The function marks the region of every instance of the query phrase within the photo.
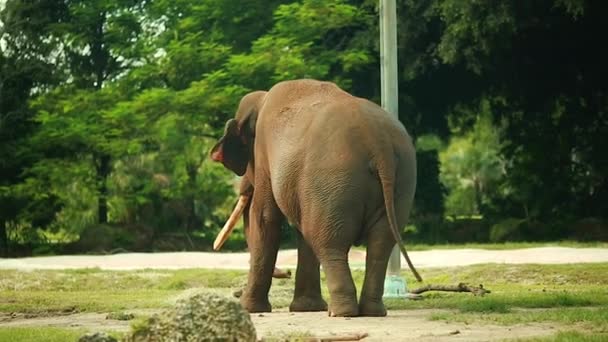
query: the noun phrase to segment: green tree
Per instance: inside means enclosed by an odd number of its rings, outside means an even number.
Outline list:
[[[308,77],[332,80],[356,95],[380,102],[377,0],[273,0],[268,2],[228,0],[108,0],[24,1],[8,0],[0,12],[0,250],[6,250],[6,236],[16,231],[34,239],[40,228],[76,231],[95,222],[151,225],[160,235],[177,228],[193,239],[212,235],[231,208],[230,173],[206,160],[207,153],[244,92],[268,88],[280,80]],[[422,178],[418,212],[443,217],[443,190],[437,179],[439,168],[442,182],[448,189],[446,212],[532,218],[537,220],[574,219],[585,216],[606,216],[608,199],[607,158],[600,147],[606,144],[607,128],[605,70],[607,56],[596,33],[606,29],[602,15],[608,7],[605,3],[580,0],[543,0],[532,3],[441,0],[420,1],[398,0],[400,118],[417,141]],[[434,149],[424,149],[424,136],[451,142],[438,161]]]
[[[112,90],[106,83],[115,79],[133,64],[139,61],[138,39],[142,29],[139,18],[144,1],[110,0],[82,1],[66,1],[63,15],[41,28],[57,43],[55,50],[58,55],[56,65],[64,68],[69,77],[68,82],[57,89],[41,96],[36,101],[37,119],[42,125],[35,142],[39,143],[46,138],[52,142],[43,153],[53,156],[52,151],[60,151],[64,157],[89,158],[94,168],[97,197],[97,220],[101,223],[108,223],[108,193],[107,180],[112,168],[112,160],[116,153],[122,150],[113,145],[120,134],[121,127],[112,121],[112,117],[104,116],[103,111],[108,109],[120,99],[122,94]]]
[[[471,109],[459,108],[451,117],[458,119],[468,118],[474,121],[472,128],[463,130],[456,127],[453,128],[454,133],[447,148],[440,153],[441,167],[441,180],[448,190],[446,201],[447,215],[479,215],[484,214],[484,208],[490,205],[493,198],[500,196],[501,184],[505,176],[505,162],[501,152],[502,147],[500,130],[492,123],[492,110],[490,101],[484,99],[477,108]]]
[[[123,158],[119,161],[120,172],[116,175],[113,202],[120,202],[121,212],[116,213],[117,217],[125,218],[127,222],[139,222],[155,227],[160,233],[169,231],[181,226],[188,240],[193,231],[202,228],[215,230],[221,223],[215,212],[217,208],[223,206],[232,193],[228,180],[229,174],[221,172],[219,166],[208,163],[208,151],[217,138],[215,129],[209,125],[208,121],[218,121],[216,113],[226,113],[235,107],[245,90],[237,86],[231,86],[222,74],[209,75],[201,81],[193,82],[190,87],[179,91],[169,89],[153,88],[144,91],[133,99],[121,103],[112,110],[116,116],[125,117],[133,115],[145,118],[155,118],[145,130],[147,144],[154,146],[135,156]],[[164,210],[149,211],[150,206],[168,209]],[[207,100],[201,102],[201,96]]]
[[[47,56],[53,51],[53,44],[38,30],[55,19],[61,11],[62,5],[57,3],[32,1],[27,3],[17,2],[0,3],[0,256],[7,256],[9,246],[9,235],[8,228],[13,225],[21,211],[27,208],[33,214],[29,217],[36,222],[45,222],[52,218],[52,211],[47,209],[57,207],[54,198],[49,197],[42,199],[26,198],[12,187],[23,181],[23,173],[35,160],[27,147],[28,138],[36,129],[31,120],[34,113],[28,108],[28,99],[60,81],[63,76],[53,65]],[[27,26],[21,17],[29,17]],[[30,15],[41,12],[45,14],[40,16]]]
[[[274,13],[273,26],[263,35],[253,42],[251,51],[233,55],[226,66],[228,74],[249,89],[268,89],[278,81],[299,78],[315,78],[331,80],[348,89],[352,88],[354,75],[363,72],[364,67],[374,59],[369,52],[368,30],[371,23],[371,14],[364,10],[341,0],[327,1],[306,0],[278,6]]]
[[[607,54],[588,38],[605,29],[607,25],[600,14],[606,10],[606,3],[580,0],[548,0],[523,4],[516,2],[464,2],[453,0],[438,0],[424,2],[400,1],[401,59],[405,76],[401,89],[411,96],[413,115],[419,119],[419,129],[448,137],[447,115],[458,105],[473,106],[485,97],[503,98],[503,102],[493,110],[494,120],[505,122],[503,155],[506,161],[508,191],[502,203],[502,214],[516,217],[529,216],[539,219],[551,220],[585,216],[605,216],[608,185],[605,154],[599,150],[606,140],[606,84],[599,75],[605,74]]]

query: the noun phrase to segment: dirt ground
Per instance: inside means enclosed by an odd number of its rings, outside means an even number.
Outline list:
[[[273,313],[255,314],[251,316],[256,328],[259,338],[278,338],[289,333],[298,333],[298,336],[325,337],[350,336],[365,333],[369,335],[362,341],[497,341],[513,338],[540,337],[555,334],[559,327],[554,324],[532,324],[504,326],[485,324],[448,323],[441,321],[432,321],[428,319],[431,314],[445,310],[390,310],[387,317],[379,318],[364,317],[354,318],[328,318],[326,313],[290,313],[282,309]],[[110,330],[127,331],[129,327],[128,321],[106,319],[106,314],[92,313],[59,316],[26,318],[22,316],[13,317],[0,315],[0,327],[32,327],[85,328],[94,331]],[[150,314],[154,311],[133,311],[131,312]]]
[[[427,318],[432,314],[444,310],[393,310],[388,313],[387,317],[328,318],[326,313],[297,313],[281,312],[252,316],[259,336],[265,337],[272,336],[280,336],[280,332],[284,333],[293,332],[308,332],[310,336],[320,337],[339,336],[346,336],[367,333],[368,337],[363,341],[499,341],[508,338],[517,338],[534,337],[550,335],[558,332],[557,328],[549,324],[533,324],[504,326],[481,324],[447,323],[443,321],[432,321]]]
[[[504,326],[476,323],[450,323],[428,320],[430,315],[443,310],[392,310],[385,318],[328,318],[326,313],[289,313],[283,309],[272,313],[252,315],[259,337],[279,337],[287,333],[305,333],[310,336],[323,337],[368,333],[364,341],[490,341],[551,335],[556,333],[560,327],[555,324],[531,324]],[[132,253],[102,256],[58,256],[0,260],[0,269],[32,270],[37,269],[62,269],[95,267],[111,270],[157,269],[202,268],[248,269],[248,253],[185,253]],[[471,249],[437,250],[411,252],[410,257],[418,268],[459,266],[483,263],[529,263],[552,264],[595,262],[608,262],[608,248],[584,248],[542,247],[516,250],[489,250]],[[94,313],[79,313],[47,317],[28,317],[21,315],[0,314],[0,327],[24,327],[47,326],[126,331],[129,325],[128,321],[106,319],[106,314]],[[282,267],[296,267],[296,250],[284,250],[279,253],[278,265]],[[365,251],[353,250],[350,255],[350,263],[353,268],[364,267]],[[152,312],[132,311],[136,314]],[[402,261],[403,269],[407,265]]]

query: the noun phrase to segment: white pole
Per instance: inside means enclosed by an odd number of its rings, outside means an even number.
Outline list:
[[[381,74],[381,97],[382,107],[391,115],[398,117],[398,81],[397,58],[397,35],[396,0],[380,0],[380,6],[379,10],[380,20],[380,52]],[[400,276],[401,268],[400,264],[401,258],[400,251],[397,245],[395,245],[390,256],[384,290],[384,297],[406,297],[406,285],[404,279]]]

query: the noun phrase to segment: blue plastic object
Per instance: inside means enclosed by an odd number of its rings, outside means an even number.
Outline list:
[[[402,276],[396,275],[392,275],[388,274],[385,278],[383,298],[406,298],[408,294],[406,282]]]

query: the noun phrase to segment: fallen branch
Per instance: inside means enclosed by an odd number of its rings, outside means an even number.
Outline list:
[[[350,335],[335,336],[317,337],[304,337],[300,340],[307,342],[321,342],[354,341],[359,341],[369,336],[368,333],[357,333]],[[266,338],[257,339],[259,342],[274,341],[274,339],[267,340]]]
[[[272,277],[278,279],[290,279],[292,274],[290,270],[284,271],[280,269],[275,267]]]
[[[339,336],[316,337],[313,337],[305,338],[304,341],[309,342],[323,342],[344,341],[358,341],[368,337],[368,333],[358,333],[358,334]]]
[[[430,284],[413,290],[410,290],[409,293],[414,294],[420,294],[429,291],[436,291],[459,292],[468,292],[473,293],[476,297],[477,295],[482,296],[487,293],[491,293],[491,291],[484,288],[482,284],[477,287],[468,285],[464,283],[460,283],[457,285],[434,285]]]

